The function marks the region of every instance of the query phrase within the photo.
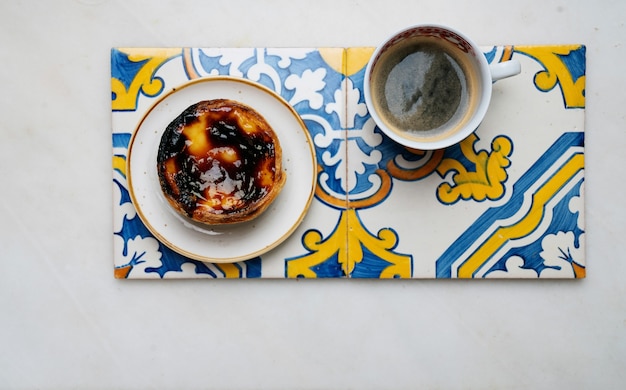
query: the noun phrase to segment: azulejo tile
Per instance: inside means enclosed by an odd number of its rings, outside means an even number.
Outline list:
[[[584,125],[585,47],[581,45],[560,46],[512,46],[484,47],[484,54],[490,62],[515,58],[522,62],[522,75],[496,82],[490,112],[475,134],[454,147],[432,152],[404,149],[380,133],[368,113],[362,93],[364,68],[373,48],[113,48],[111,54],[114,221],[113,231],[115,277],[122,278],[578,278],[585,277],[584,240]],[[130,198],[125,169],[129,143],[138,122],[159,97],[190,80],[225,74],[255,81],[276,92],[299,113],[313,141],[318,167],[316,193],[306,217],[285,242],[268,252],[248,260],[230,264],[213,264],[190,259],[163,245],[141,221]]]

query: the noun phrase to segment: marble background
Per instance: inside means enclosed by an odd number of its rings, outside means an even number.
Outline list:
[[[464,2],[321,0],[316,2],[285,0],[221,2],[186,1],[176,2],[86,0],[82,1],[5,1],[0,4],[1,89],[0,204],[0,388],[159,388],[377,389],[452,388],[618,389],[626,386],[626,293],[622,277],[626,267],[621,251],[626,215],[621,202],[626,120],[623,71],[626,3],[615,1],[486,1]],[[112,271],[110,48],[119,46],[150,47],[353,47],[374,45],[399,28],[424,21],[453,25],[483,45],[581,43],[587,45],[586,144],[586,279],[574,281],[282,280],[172,280],[166,281],[114,280]]]

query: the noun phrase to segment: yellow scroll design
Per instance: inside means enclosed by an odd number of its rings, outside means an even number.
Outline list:
[[[568,67],[563,58],[576,50],[581,49],[582,45],[560,45],[556,46],[515,46],[514,51],[530,56],[535,59],[546,69],[537,73],[534,80],[536,87],[545,92],[554,89],[558,82],[561,88],[566,108],[585,108],[585,87],[586,77],[584,74],[584,63],[576,64],[580,67],[579,72],[583,74],[575,79],[571,69]]]
[[[446,204],[451,204],[461,199],[467,200],[471,198],[477,201],[482,201],[486,199],[495,200],[503,196],[505,189],[504,183],[508,177],[506,169],[510,164],[509,158],[513,149],[511,140],[505,136],[496,137],[491,144],[491,152],[475,150],[474,146],[478,139],[477,135],[473,134],[460,143],[460,149],[466,159],[473,163],[475,170],[470,172],[459,160],[451,158],[443,159],[436,169],[440,176],[444,177],[450,172],[454,172],[452,177],[453,185],[447,182],[442,183],[437,190],[437,195],[440,201]]]
[[[119,172],[122,176],[126,177],[126,160],[125,156],[121,155],[113,155],[112,160],[112,165],[113,169]]]
[[[242,273],[242,269],[234,264],[228,263],[218,263],[213,265],[220,269],[223,273],[225,278],[240,278],[243,276]]]
[[[325,262],[337,254],[339,263],[343,265],[348,263],[348,254],[346,242],[346,238],[348,230],[348,211],[342,210],[339,222],[328,238],[324,239],[320,231],[314,230],[309,230],[303,236],[303,245],[310,253],[299,258],[288,261],[286,272],[288,278],[295,278],[299,277],[312,278],[316,278],[317,275],[313,268]]]
[[[382,279],[389,278],[411,278],[411,257],[407,255],[399,254],[392,251],[398,243],[398,236],[393,230],[386,228],[380,229],[375,237],[362,224],[355,210],[350,209],[346,212],[349,222],[350,229],[347,236],[348,240],[349,262],[343,265],[344,272],[348,275],[352,273],[357,264],[361,262],[364,258],[364,249],[366,249],[379,259],[383,259],[390,264],[383,269],[378,277]]]
[[[379,278],[411,278],[411,256],[394,253],[392,249],[397,245],[398,237],[394,231],[386,228],[380,229],[377,235],[372,235],[362,224],[355,209],[342,210],[339,223],[329,237],[324,240],[320,231],[310,230],[303,235],[303,244],[310,253],[297,259],[290,260],[287,264],[287,277],[292,278],[299,277],[314,278],[318,277],[313,268],[327,261],[336,255],[344,275],[350,275],[358,264],[364,259],[364,248],[378,258],[390,264],[381,271]]]
[[[128,87],[120,80],[116,78],[111,78],[111,88],[115,97],[112,101],[112,110],[136,110],[138,97],[140,92],[148,96],[156,96],[163,88],[163,81],[159,78],[154,77],[156,70],[165,62],[176,56],[181,55],[182,49],[178,48],[148,49],[130,48],[120,48],[119,51],[128,55],[128,60],[135,63],[143,63],[141,67],[134,76]]]

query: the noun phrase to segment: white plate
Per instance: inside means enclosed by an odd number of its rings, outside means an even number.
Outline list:
[[[159,99],[147,112],[140,122],[131,139],[127,159],[127,178],[131,198],[141,219],[156,238],[171,249],[190,258],[207,262],[222,263],[246,260],[260,255],[276,247],[290,236],[303,219],[314,195],[317,171],[314,145],[304,123],[292,107],[277,94],[261,85],[244,79],[217,76],[195,80],[174,89]],[[232,225],[207,226],[193,223],[176,213],[167,203],[161,191],[157,176],[156,157],[161,137],[165,129],[184,109],[197,102],[217,98],[232,99],[250,106],[260,113],[275,131],[281,144],[283,153],[283,166],[288,178],[280,194],[263,214],[251,221]]]

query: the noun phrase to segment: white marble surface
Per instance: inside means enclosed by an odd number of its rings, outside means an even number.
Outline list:
[[[85,0],[60,2],[6,1],[0,4],[0,101],[2,109],[0,117],[0,261],[0,388],[157,388],[382,389],[449,388],[620,389],[626,387],[626,282],[626,263],[621,252],[626,220],[622,199],[626,131],[624,81],[626,3],[618,1],[452,1],[448,2],[337,0],[299,1],[174,2]],[[135,281],[112,278],[111,158],[109,49],[114,46],[275,46],[373,46],[395,30],[421,21],[451,24],[483,44],[532,44],[583,43],[587,45],[586,164],[587,279],[577,281],[263,280],[199,280]]]

